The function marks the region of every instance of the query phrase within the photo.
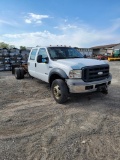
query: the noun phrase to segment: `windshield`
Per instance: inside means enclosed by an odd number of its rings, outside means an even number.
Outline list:
[[[80,52],[73,48],[67,47],[48,47],[48,51],[51,59],[55,60],[56,59],[63,59],[78,58],[83,58],[83,56]]]

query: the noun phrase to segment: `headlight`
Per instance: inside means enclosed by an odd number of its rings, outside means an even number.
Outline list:
[[[82,70],[71,70],[69,73],[69,78],[81,78],[82,76]]]

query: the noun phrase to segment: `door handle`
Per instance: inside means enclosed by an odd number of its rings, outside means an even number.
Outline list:
[[[35,62],[35,66],[36,68],[36,64]]]

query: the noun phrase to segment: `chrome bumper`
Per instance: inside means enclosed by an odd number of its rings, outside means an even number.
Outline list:
[[[109,86],[111,82],[112,77],[111,73],[110,76],[107,78],[103,80],[91,82],[85,82],[81,79],[66,79],[67,86],[68,86],[70,94],[71,93],[75,93],[88,92],[92,92],[97,90],[99,85],[106,84],[104,85]]]

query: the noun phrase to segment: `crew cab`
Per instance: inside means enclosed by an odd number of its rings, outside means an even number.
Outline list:
[[[52,93],[53,96],[56,102],[61,103],[62,103],[66,102],[69,96],[69,93],[73,93],[90,92],[98,90],[104,93],[108,93],[108,87],[111,83],[111,81],[112,77],[109,71],[109,65],[106,61],[91,59],[83,58],[83,55],[77,50],[75,48],[63,46],[49,46],[47,47],[38,47],[32,48],[32,49],[29,55],[28,62],[28,73],[33,77],[49,83]],[[25,78],[24,77],[24,73],[23,68],[19,67],[21,68],[15,68],[15,75],[17,79]]]

